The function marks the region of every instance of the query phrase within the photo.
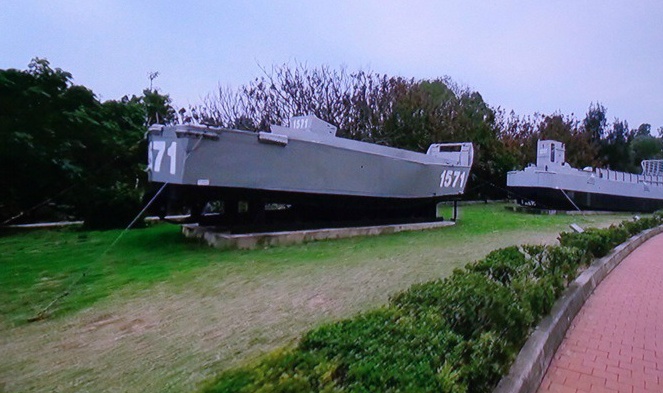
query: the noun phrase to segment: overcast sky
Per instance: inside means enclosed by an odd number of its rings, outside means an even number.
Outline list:
[[[261,75],[260,66],[298,62],[314,66],[346,67],[351,71],[362,69],[390,75],[418,79],[448,76],[455,81],[481,93],[486,103],[522,114],[561,112],[583,118],[591,102],[601,102],[607,109],[610,122],[616,117],[628,121],[631,128],[649,122],[654,130],[663,126],[663,0],[640,1],[584,0],[562,1],[413,1],[312,0],[308,1],[257,1],[25,0],[2,0],[0,15],[0,68],[26,69],[32,57],[41,57],[74,75],[74,82],[92,89],[102,100],[118,99],[127,94],[138,94],[149,85],[148,72],[159,71],[155,84],[180,107],[198,103],[219,85],[237,87]]]

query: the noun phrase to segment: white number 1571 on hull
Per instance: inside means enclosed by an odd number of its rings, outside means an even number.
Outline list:
[[[465,184],[466,178],[466,174],[464,171],[452,170],[446,170],[441,173],[440,179],[440,187],[450,187],[454,188],[459,187],[457,188],[463,189]]]

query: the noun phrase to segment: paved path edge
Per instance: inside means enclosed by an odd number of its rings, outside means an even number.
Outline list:
[[[635,249],[650,238],[663,232],[663,225],[642,232],[616,247],[611,253],[604,257],[596,260],[579,276],[568,287],[554,305],[550,314],[541,321],[531,334],[512,365],[508,374],[502,378],[493,393],[532,393],[536,392],[555,353],[565,336],[566,332],[575,316],[600,282],[627,256]]]

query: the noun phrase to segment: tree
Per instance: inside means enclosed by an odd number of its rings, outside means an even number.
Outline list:
[[[646,123],[642,123],[635,132],[636,136],[651,136],[651,125]]]
[[[144,105],[146,114],[146,123],[148,126],[154,124],[174,124],[176,117],[176,113],[171,104],[172,102],[168,94],[164,95],[159,92],[158,89],[143,89],[143,96],[138,98],[138,101]]]
[[[47,60],[35,58],[29,65],[27,71],[11,69],[0,71],[0,134],[6,143],[0,144],[0,215],[3,221],[21,214],[28,218],[60,218],[62,214],[86,218],[95,210],[92,206],[98,201],[103,190],[117,189],[119,184],[129,184],[135,188],[136,180],[142,174],[139,163],[145,160],[139,145],[143,138],[145,113],[144,107],[135,101],[129,100],[100,102],[90,89],[72,84],[72,75],[58,68],[53,69]],[[31,209],[48,200],[49,211]],[[109,218],[117,218],[116,213]]]
[[[107,228],[126,227],[141,209],[142,199],[147,181],[144,168],[147,147],[144,139],[146,110],[140,99],[130,99],[125,96],[120,101],[110,100],[103,103],[98,114],[103,124],[96,141],[97,145],[89,149],[90,154],[94,154],[94,160],[98,163],[89,165],[76,195],[81,197],[76,200],[77,215],[83,218],[87,227],[102,229]]]
[[[606,115],[606,110],[604,106],[597,102],[597,104],[591,103],[587,113],[583,121],[583,131],[590,134],[592,142],[598,143],[604,135],[607,122]]]
[[[543,116],[537,113],[530,116],[518,116],[512,110],[507,118],[503,110],[498,109],[496,112],[496,126],[499,131],[499,136],[505,155],[512,164],[507,170],[522,169],[527,165],[536,161],[536,152],[537,142],[540,137],[538,126],[542,122]]]
[[[633,133],[629,131],[628,124],[626,121],[622,121],[615,119],[612,125],[612,128],[601,142],[600,153],[603,163],[613,170],[626,171],[633,171],[631,146],[630,145],[633,139]]]
[[[444,141],[449,140],[450,134],[448,129],[442,129],[441,125],[443,121],[439,115],[444,104],[455,96],[442,81],[424,81],[417,83],[401,79],[392,79],[391,84],[391,96],[393,100],[390,111],[383,114],[385,120],[371,131],[370,138],[373,142],[390,146],[421,152],[426,151],[432,140]]]
[[[85,131],[96,123],[90,114],[98,108],[98,104],[92,92],[83,87],[71,85],[71,74],[58,68],[52,69],[47,60],[36,58],[28,65],[28,71],[10,70],[0,70],[0,104],[2,112],[0,119],[0,131],[4,143],[0,145],[0,201],[3,219],[14,216],[44,200],[46,196],[55,195],[67,185],[79,179],[83,170],[80,158],[84,153],[87,141]]]
[[[650,135],[642,134],[637,134],[632,141],[631,146],[633,157],[633,164],[635,167],[639,167],[642,160],[651,159],[658,159],[663,158],[663,141]]]

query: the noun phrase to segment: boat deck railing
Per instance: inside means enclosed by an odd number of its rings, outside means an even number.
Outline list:
[[[663,175],[659,175],[635,174],[631,173],[623,172],[600,168],[596,168],[594,171],[596,177],[612,181],[624,182],[631,183],[646,183],[652,185],[663,185]]]
[[[650,160],[643,160],[641,163],[642,169],[644,174],[659,176],[663,175],[663,160],[657,159],[652,159]]]

